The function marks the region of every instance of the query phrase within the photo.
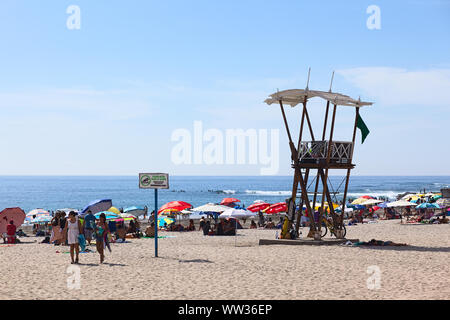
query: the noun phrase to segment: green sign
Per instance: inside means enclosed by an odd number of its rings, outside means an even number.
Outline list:
[[[169,175],[165,173],[140,173],[139,176],[139,188],[144,189],[169,189]]]

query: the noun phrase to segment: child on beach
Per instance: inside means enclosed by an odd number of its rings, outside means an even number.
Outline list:
[[[68,242],[70,246],[70,250],[71,262],[73,264],[79,264],[79,243],[78,239],[79,235],[83,233],[82,227],[80,222],[76,216],[75,212],[71,211],[69,214],[69,218],[66,222],[63,233]],[[76,258],[74,261],[74,250],[76,254]]]
[[[100,263],[104,263],[104,247],[109,245],[107,242],[107,235],[109,232],[108,224],[106,222],[106,216],[103,212],[102,214],[101,212],[99,220],[97,223],[95,231],[96,233],[96,244],[97,250],[100,255]]]

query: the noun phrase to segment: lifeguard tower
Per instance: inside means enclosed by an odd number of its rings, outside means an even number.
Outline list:
[[[331,216],[336,238],[343,239],[344,213],[351,169],[355,167],[352,161],[357,127],[361,120],[359,115],[361,107],[373,105],[372,103],[354,99],[346,95],[331,91],[334,73],[332,77],[329,92],[308,89],[310,74],[308,72],[308,82],[305,89],[295,89],[275,92],[264,102],[270,105],[275,104],[279,105],[289,141],[294,177],[291,197],[286,200],[288,209],[287,216],[283,224],[280,239],[291,239],[297,236],[304,205],[309,216],[310,226],[315,240],[321,240],[322,217],[327,210]],[[355,114],[352,139],[348,141],[337,141],[333,139],[335,128],[335,123],[338,106],[351,107],[355,108]],[[344,190],[341,214],[337,214],[333,205],[328,176],[330,170],[346,170]],[[320,98],[326,101],[325,113],[322,130],[318,134],[314,132],[308,112],[308,101],[313,98]],[[302,104],[298,142],[294,144],[284,108],[287,104],[292,107]],[[308,181],[314,172],[316,174],[314,191],[308,192]],[[316,213],[316,201],[321,192],[321,203],[318,212],[318,220],[313,218]],[[305,125],[308,129],[312,140],[308,141],[303,140]],[[296,210],[296,203],[297,191],[300,186],[301,196],[299,206],[300,210]],[[329,120],[330,109],[332,109],[331,121],[327,137],[327,127]],[[319,192],[319,180],[323,189]],[[313,198],[310,203],[309,193]]]

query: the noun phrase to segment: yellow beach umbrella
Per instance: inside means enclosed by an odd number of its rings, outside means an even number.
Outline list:
[[[368,200],[369,199],[363,198],[359,198],[355,200],[350,204],[359,205]]]
[[[116,207],[112,207],[110,208],[106,211],[112,212],[118,215],[120,215],[121,212]]]

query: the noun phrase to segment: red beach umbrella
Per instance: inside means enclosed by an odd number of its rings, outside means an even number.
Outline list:
[[[375,199],[373,197],[366,195],[365,196],[361,196],[360,198],[369,199]]]
[[[220,204],[223,205],[232,204],[230,203],[240,202],[240,200],[235,198],[224,198],[221,202]]]
[[[181,211],[187,209],[192,208],[192,205],[186,202],[182,201],[173,201],[168,203],[167,203],[160,208],[158,212],[158,214],[165,210],[169,209],[173,209],[179,211]]]
[[[268,203],[255,203],[257,204],[253,204],[247,207],[247,210],[252,211],[250,212],[255,212],[262,211],[268,208],[271,205]]]
[[[285,202],[280,202],[282,203],[277,203],[269,206],[268,208],[263,211],[268,214],[273,214],[282,212],[286,212],[287,210],[287,206]]]
[[[0,212],[0,233],[6,233],[7,231],[7,226],[10,222],[11,220],[13,221],[15,226],[18,227],[22,225],[25,219],[26,215],[24,211],[20,208],[16,207],[17,208],[7,208]]]

